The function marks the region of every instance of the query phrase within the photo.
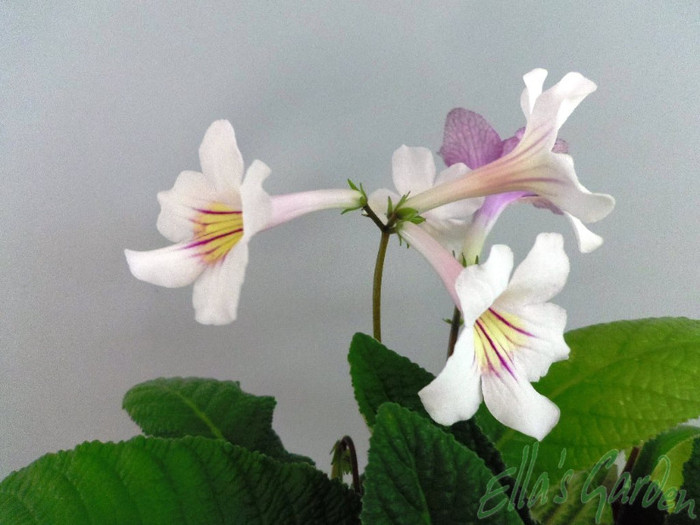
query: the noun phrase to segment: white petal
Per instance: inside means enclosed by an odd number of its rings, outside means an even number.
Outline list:
[[[579,249],[582,253],[590,253],[599,247],[604,243],[603,238],[589,230],[580,220],[569,213],[564,212],[565,217],[568,219],[574,229],[574,232],[576,236]]]
[[[504,370],[500,375],[491,373],[482,375],[482,387],[485,404],[496,419],[505,425],[537,439],[542,440],[558,422],[560,413],[558,407],[548,399],[535,391],[530,383],[516,372],[515,377]]]
[[[523,112],[528,119],[532,112],[537,98],[539,97],[543,89],[544,82],[548,74],[547,70],[540,68],[536,68],[523,76],[523,79],[526,86],[521,96],[521,105]]]
[[[546,102],[553,106],[559,101],[559,108],[556,114],[556,125],[558,130],[585,97],[597,89],[596,83],[576,72],[569,72],[563,77],[561,81],[551,88],[544,96],[552,98]],[[545,101],[540,101],[542,96],[538,98],[538,103],[545,104]]]
[[[524,177],[531,177],[532,183],[527,185],[529,190],[548,200],[561,210],[570,213],[584,222],[595,222],[602,219],[610,213],[614,207],[615,201],[613,197],[606,194],[592,193],[580,183],[575,172],[573,158],[567,154],[556,154],[541,148],[538,154],[529,160],[530,164],[529,172],[523,171]]]
[[[264,163],[256,159],[248,169],[243,183],[240,188],[240,192],[242,203],[244,227],[244,236],[248,239],[267,226],[271,216],[272,208],[270,196],[262,189],[262,184],[270,173],[270,168]]]
[[[466,420],[472,417],[480,405],[481,399],[481,382],[479,372],[474,358],[473,339],[473,330],[468,326],[462,333],[455,348],[454,354],[450,357],[441,373],[428,385],[419,391],[419,395],[426,410],[434,421],[443,425],[451,425],[458,421]]]
[[[193,304],[195,311],[195,319],[201,324],[221,325],[228,324],[236,319],[241,287],[245,277],[245,271],[248,260],[248,245],[242,241],[231,250],[219,264],[207,267],[195,284],[193,291]]]
[[[208,203],[217,200],[217,192],[212,184],[202,173],[190,171],[182,171],[178,177],[172,189],[158,193],[157,197],[161,207],[161,211],[158,217],[157,224],[158,231],[165,237],[174,242],[182,242],[192,238],[193,232],[191,219],[195,217],[197,213],[196,209],[205,207]]]
[[[386,224],[388,220],[387,213],[388,199],[390,198],[394,206],[399,201],[400,196],[394,192],[385,188],[381,188],[371,193],[368,197],[368,205],[384,224]]]
[[[422,147],[410,147],[403,145],[393,153],[392,160],[392,175],[394,184],[399,194],[404,195],[409,193],[413,195],[431,188],[435,182],[436,170],[432,153],[429,149]]]
[[[533,336],[526,338],[524,343],[512,355],[517,367],[529,381],[537,381],[547,373],[551,364],[568,358],[570,350],[564,339],[564,332],[567,316],[565,310],[557,305],[550,303],[535,305],[525,305],[509,313],[518,317],[523,323],[523,328]]]
[[[125,255],[131,272],[136,278],[157,285],[172,288],[185,286],[191,284],[202,272],[205,266],[197,256],[183,244],[177,244],[167,247],[149,251],[140,251],[124,250]]]
[[[456,163],[443,170],[436,176],[434,181],[434,185],[437,185],[457,179],[465,175],[471,171],[465,164],[461,163]]]
[[[525,148],[534,142],[538,142],[542,136],[547,136],[544,148],[549,151],[553,148],[557,136],[557,132],[573,111],[587,95],[596,90],[597,86],[590,80],[577,73],[568,73],[561,81],[550,88],[537,97],[528,120],[525,131],[518,148]]]
[[[527,256],[515,270],[506,290],[498,299],[497,306],[502,306],[511,312],[520,305],[544,303],[560,292],[566,281],[569,271],[569,260],[563,248],[563,237],[556,233],[543,233],[538,235],[534,245]]]
[[[459,254],[462,250],[462,245],[470,224],[468,221],[455,219],[445,219],[437,218],[433,215],[432,212],[427,212],[422,216],[427,220],[419,225],[442,245],[446,250],[452,254]]]
[[[480,208],[484,200],[483,196],[478,198],[463,199],[434,209],[430,211],[430,216],[434,217],[440,220],[454,219],[467,220]],[[435,180],[435,185],[437,185],[456,180],[468,174],[470,170],[465,164],[457,163],[444,170],[438,174]]]
[[[459,299],[465,326],[472,326],[478,317],[493,304],[497,297],[506,289],[509,276],[513,266],[513,254],[510,248],[504,245],[493,245],[488,258],[483,264],[467,266],[456,279],[455,288]]]
[[[200,163],[202,168],[202,172],[218,191],[222,192],[235,191],[239,187],[243,173],[243,160],[237,145],[234,129],[229,121],[219,120],[211,124],[206,132],[199,150]]]

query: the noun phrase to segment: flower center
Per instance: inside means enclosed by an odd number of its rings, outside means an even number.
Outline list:
[[[194,236],[193,241],[186,247],[194,248],[206,264],[214,264],[223,259],[226,255],[237,243],[243,235],[243,219],[242,212],[222,203],[214,202],[204,209],[197,209],[198,215],[192,219]]]
[[[514,376],[513,361],[513,355],[518,347],[527,346],[527,339],[534,336],[520,327],[522,321],[516,316],[488,308],[476,321],[474,327],[474,345],[477,362],[482,372],[496,373],[498,376],[504,369]]]

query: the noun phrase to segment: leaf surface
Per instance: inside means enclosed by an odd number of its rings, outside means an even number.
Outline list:
[[[422,416],[392,403],[386,403],[378,411],[370,444],[369,461],[365,474],[365,494],[363,498],[362,522],[369,525],[400,524],[425,524],[434,523],[447,524],[490,523],[502,525],[523,523],[515,510],[508,510],[507,498],[489,470],[478,456]]]
[[[545,471],[555,474],[562,450],[567,451],[564,469],[587,470],[612,449],[627,449],[700,414],[700,321],[682,318],[661,318],[617,322],[586,327],[566,333],[566,340],[572,350],[569,360],[553,364],[548,374],[535,385],[536,390],[559,406],[561,413],[560,421],[540,444],[535,475]],[[477,416],[479,423],[500,450],[507,465],[518,465],[524,445],[531,445],[534,440],[498,423],[482,405]]]
[[[11,474],[0,485],[0,522],[7,525],[68,523],[77,525],[86,524],[210,525],[223,524],[350,524],[358,522],[359,498],[340,483],[332,481],[309,465],[298,463],[283,463],[224,441],[197,437],[177,439],[148,438],[140,436],[128,441],[117,443],[88,442],[70,450],[44,456],[28,466]]]
[[[221,439],[284,461],[312,461],[302,456],[290,454],[285,450],[279,437],[272,428],[273,412],[276,402],[272,397],[251,395],[241,389],[238,382],[199,378],[160,378],[142,383],[131,388],[124,397],[123,407],[147,435],[158,437],[173,437],[200,436]]]

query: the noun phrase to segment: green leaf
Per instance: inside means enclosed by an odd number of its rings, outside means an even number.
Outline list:
[[[390,350],[372,337],[358,332],[352,340],[348,357],[353,387],[360,412],[371,429],[374,425],[378,409],[384,402],[395,402],[418,413],[426,414],[417,392],[431,382],[434,376],[406,358]]]
[[[683,485],[679,493],[674,506],[674,512],[667,521],[668,525],[693,525],[698,523],[698,516],[700,516],[700,439],[695,439],[693,442],[691,455],[684,465],[683,470]]]
[[[536,390],[556,403],[561,411],[561,419],[551,433],[540,443],[538,461],[535,467],[535,475],[544,472],[555,473],[562,450],[566,451],[566,469],[587,470],[612,449],[627,449],[700,414],[700,322],[683,318],[658,318],[596,325],[569,332],[565,338],[572,351],[569,360],[552,365],[549,374],[535,385]],[[518,465],[524,445],[531,445],[534,440],[500,424],[482,406],[477,417],[480,425],[495,442],[507,465]]]
[[[243,392],[237,382],[197,378],[160,378],[136,385],[127,392],[123,401],[123,407],[147,435],[162,437],[200,436],[221,439],[284,461],[303,461],[314,463],[308,458],[288,453],[284,448],[279,437],[272,428],[273,411],[276,404],[274,398],[267,396],[256,396]]]
[[[44,456],[27,467],[11,474],[0,485],[0,523],[7,525],[40,524],[101,524],[195,525],[238,524],[357,524],[360,504],[356,495],[309,465],[297,463],[281,463],[268,457],[222,441],[196,437],[177,439],[147,438],[140,436],[121,443],[86,442],[72,450]]]
[[[380,408],[370,442],[369,461],[365,473],[365,494],[363,498],[362,522],[370,525],[448,523],[462,524],[478,522],[500,524],[522,523],[516,511],[507,509],[508,502],[503,490],[479,457],[461,445],[450,435],[441,430],[422,417],[393,403],[387,403]]]
[[[374,425],[377,411],[383,403],[393,402],[418,413],[424,417],[430,419],[417,393],[433,380],[434,376],[416,364],[386,347],[370,336],[358,332],[352,339],[348,359],[350,364],[352,383],[360,412],[371,429]],[[480,454],[495,473],[501,473],[505,468],[497,451],[476,425],[474,420],[458,422],[447,429],[461,443]]]
[[[550,487],[545,504],[533,506],[531,512],[541,525],[589,525],[595,523],[599,525],[613,525],[613,519],[610,506],[605,502],[610,490],[605,485],[605,478],[608,472],[600,470],[592,474],[587,471],[568,472],[561,483]],[[585,503],[581,499],[583,494]]]
[[[642,478],[648,475],[651,481],[656,481],[662,490],[666,491],[672,487],[679,489],[683,484],[683,466],[690,457],[692,450],[693,441],[700,436],[700,428],[689,426],[680,426],[664,433],[647,442],[640,453],[632,471],[632,479]],[[668,503],[672,511],[675,497],[671,496]]]

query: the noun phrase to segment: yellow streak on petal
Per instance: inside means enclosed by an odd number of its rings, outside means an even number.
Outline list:
[[[199,213],[192,221],[194,238],[189,247],[194,248],[205,263],[214,264],[223,259],[234,246],[239,242],[243,235],[243,219],[242,212],[222,203],[212,201],[207,208],[198,209]]]
[[[513,361],[512,357],[519,347],[526,346],[530,335],[522,330],[522,321],[516,316],[503,312],[496,312],[492,309],[487,309],[477,320],[473,328],[475,355],[477,362],[482,373],[499,373],[504,367],[512,371]]]

